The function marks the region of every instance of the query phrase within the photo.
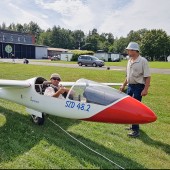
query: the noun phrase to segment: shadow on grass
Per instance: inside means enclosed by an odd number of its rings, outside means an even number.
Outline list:
[[[94,153],[83,146],[71,138],[70,138],[57,127],[54,128],[54,124],[53,124],[47,119],[44,126],[38,126],[33,124],[28,118],[28,116],[25,116],[13,111],[0,107],[1,114],[2,112],[6,118],[6,122],[0,129],[0,163],[11,161],[17,157],[27,152],[40,142],[40,140],[45,139],[51,144],[60,147],[66,151],[79,161],[82,166],[86,167],[87,162],[92,165],[95,165],[96,167],[100,167],[100,169],[117,169],[117,167],[100,156]],[[131,159],[127,158],[123,155],[107,148],[80,135],[73,133],[69,133],[79,140],[87,145],[91,148],[93,148],[98,152],[102,154],[111,160],[116,162],[119,165],[127,169],[130,168],[144,169],[143,165],[139,164]],[[68,127],[72,126],[81,122],[77,120],[65,119],[52,116],[52,119],[64,129],[67,130]]]
[[[168,154],[170,154],[170,145],[167,144],[162,142],[151,139],[145,132],[141,130],[141,134],[142,138],[138,138],[141,140],[145,143],[149,145],[153,146],[157,148],[161,148],[162,150]]]

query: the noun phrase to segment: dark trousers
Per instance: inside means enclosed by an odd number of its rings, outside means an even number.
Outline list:
[[[143,90],[145,86],[144,84],[129,84],[127,90],[127,94],[131,96],[141,102],[142,98],[141,93]],[[133,124],[132,126],[132,130],[135,131],[139,131],[139,124]]]

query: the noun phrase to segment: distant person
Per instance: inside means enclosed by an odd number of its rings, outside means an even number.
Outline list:
[[[45,89],[44,95],[55,97],[62,99],[66,98],[67,94],[69,91],[70,90],[60,85],[59,84],[61,80],[61,78],[59,74],[55,73],[53,73],[50,78],[51,84],[50,82],[50,86]]]
[[[11,53],[12,62],[15,63],[15,57],[13,53]]]
[[[141,101],[143,96],[145,96],[148,94],[148,90],[150,85],[151,76],[150,71],[147,60],[144,57],[140,56],[138,43],[134,42],[130,42],[126,49],[128,53],[129,57],[128,64],[127,62],[126,78],[123,84],[120,88],[120,91],[124,91],[126,85],[128,84],[127,93],[129,95],[133,97],[139,101]],[[139,124],[134,124],[130,127],[125,129],[130,130],[132,130],[132,133],[129,133],[128,136],[133,137],[137,137],[140,135],[139,128]]]
[[[24,64],[28,64],[29,63],[28,59],[25,58],[23,62]]]

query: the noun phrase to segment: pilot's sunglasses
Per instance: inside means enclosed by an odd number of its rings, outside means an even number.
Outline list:
[[[52,79],[54,80],[61,81],[61,80],[62,79],[58,78],[53,77]]]

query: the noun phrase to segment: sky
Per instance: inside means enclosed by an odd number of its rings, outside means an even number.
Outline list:
[[[41,29],[46,30],[54,26],[60,26],[61,28],[68,29],[72,31],[78,30],[82,30],[86,34],[91,31],[95,28],[99,34],[104,33],[112,33],[114,37],[120,38],[121,36],[126,37],[131,30],[136,31],[145,28],[148,30],[155,29],[161,29],[170,35],[170,0],[0,0],[0,24],[5,23],[7,27],[12,23],[29,24],[30,21],[37,23]]]

